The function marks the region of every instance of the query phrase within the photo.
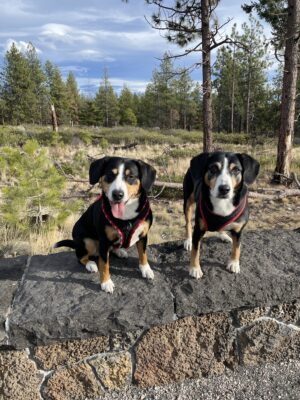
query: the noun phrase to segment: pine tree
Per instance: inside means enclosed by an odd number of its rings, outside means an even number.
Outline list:
[[[97,122],[101,125],[107,127],[111,127],[116,125],[119,121],[119,113],[118,100],[112,86],[109,81],[108,72],[105,68],[102,81],[101,81],[99,89],[95,99],[95,103],[97,111]]]
[[[159,126],[161,128],[173,128],[175,124],[174,117],[174,109],[176,109],[176,104],[174,84],[174,71],[172,59],[169,58],[169,54],[165,53],[163,58],[159,66],[159,69],[154,70],[152,78],[152,86],[149,88],[152,93],[154,104],[154,111],[155,115],[152,115],[156,121],[156,126]]]
[[[134,109],[135,105],[134,104],[134,97],[132,93],[126,85],[124,85],[118,100],[120,116],[120,124],[123,125],[136,125],[137,121],[136,114],[135,116]]]
[[[246,23],[242,24],[243,33],[240,37],[240,41],[244,45],[246,50],[241,50],[237,52],[237,56],[240,60],[241,66],[240,84],[243,88],[240,94],[244,94],[244,110],[245,114],[244,129],[246,133],[250,133],[255,117],[255,109],[257,108],[265,93],[266,78],[265,69],[267,67],[266,56],[265,38],[262,33],[262,25],[251,16],[250,17],[250,25]]]
[[[276,52],[284,50],[284,67],[283,72],[281,101],[280,118],[280,125],[277,150],[277,158],[273,181],[280,183],[282,180],[282,175],[289,176],[291,167],[293,142],[295,127],[296,95],[297,86],[300,51],[300,37],[299,33],[300,19],[300,4],[299,0],[252,0],[251,3],[243,6],[244,10],[249,13],[255,9],[260,17],[266,20],[272,26],[272,42],[275,47]]]
[[[17,48],[14,43],[13,43],[10,49],[6,52],[4,66],[1,75],[1,96],[5,104],[6,118],[7,122],[14,124],[19,124],[25,122],[30,118],[32,105],[34,98],[34,88],[33,83],[31,80],[30,69],[27,60],[21,52]]]
[[[97,124],[97,110],[95,102],[96,101],[92,98],[84,96],[80,96],[80,108],[79,117],[80,125],[91,126],[96,126]]]
[[[68,75],[66,83],[67,110],[70,123],[71,125],[80,123],[79,122],[80,98],[76,80],[74,75],[71,71]]]
[[[50,104],[54,105],[59,125],[67,121],[67,105],[66,86],[62,78],[60,70],[54,65],[50,61],[46,61],[45,66],[46,81],[49,101]]]
[[[230,132],[243,130],[248,133],[254,130],[259,130],[260,126],[265,126],[260,119],[263,114],[262,110],[267,102],[268,93],[265,69],[267,65],[266,58],[266,49],[264,45],[264,39],[262,35],[261,25],[252,17],[250,17],[250,25],[244,23],[242,26],[243,31],[240,35],[234,26],[231,36],[233,44],[219,49],[216,62],[214,66],[214,86],[217,91],[217,96],[214,100],[215,111],[214,122],[218,130]],[[236,47],[235,42],[239,42],[240,46]]]
[[[193,108],[193,101],[192,92],[194,88],[193,82],[187,70],[186,69],[178,70],[178,79],[174,78],[173,82],[174,94],[176,102],[176,108],[179,116],[178,121],[178,127],[186,129],[191,127],[191,120],[194,109]]]
[[[32,123],[39,122],[40,124],[46,120],[48,113],[48,105],[46,87],[46,78],[42,68],[42,66],[37,54],[36,50],[32,43],[29,43],[26,52],[25,56],[28,63],[30,73],[29,77],[33,88],[33,92],[31,97],[30,114],[30,119]]]
[[[231,130],[231,113],[232,93],[233,79],[234,83],[237,77],[236,73],[233,77],[232,72],[233,62],[231,51],[229,47],[224,47],[219,49],[213,71],[214,75],[213,87],[217,90],[217,95],[215,99],[214,98],[215,121],[214,125],[217,127],[217,131],[219,132],[224,130],[229,131]]]
[[[124,110],[122,117],[122,124],[125,125],[136,126],[137,124],[137,120],[136,116],[131,108],[128,108]]]
[[[4,163],[3,167],[6,171],[6,179],[11,183],[2,189],[1,215],[2,223],[6,223],[20,230],[29,231],[33,225],[38,229],[50,223],[61,223],[72,211],[77,205],[72,206],[61,201],[61,195],[66,183],[64,178],[57,171],[51,160],[49,159],[46,148],[41,148],[37,141],[27,141],[22,149],[7,147],[2,148],[2,151]]]

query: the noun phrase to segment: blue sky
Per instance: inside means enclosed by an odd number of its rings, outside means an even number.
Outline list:
[[[164,52],[168,50],[174,53],[178,50],[176,46],[168,44],[158,31],[151,28],[144,17],[150,18],[152,10],[143,0],[131,0],[127,3],[116,0],[1,0],[0,29],[0,51],[2,60],[7,49],[15,42],[20,49],[24,49],[29,41],[33,43],[39,52],[39,56],[42,61],[49,59],[60,67],[64,77],[70,71],[74,72],[82,92],[94,94],[102,78],[104,66],[108,68],[110,80],[116,91],[120,90],[125,82],[134,91],[143,91],[150,80],[153,70],[159,63]],[[232,21],[222,30],[223,37],[230,32],[232,24],[236,22],[239,27],[248,17],[241,9],[241,4],[247,0],[221,0],[217,10],[217,15],[221,23],[231,17]],[[190,65],[197,61],[199,54],[178,61],[176,65]],[[195,70],[192,74],[194,80],[201,80],[200,70]],[[265,36],[270,37],[270,30],[265,25]]]

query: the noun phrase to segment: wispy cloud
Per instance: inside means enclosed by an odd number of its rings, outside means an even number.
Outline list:
[[[111,80],[116,90],[120,90],[124,82],[134,91],[143,91],[151,76],[152,71],[159,62],[156,58],[162,58],[164,52],[169,50],[174,54],[183,50],[167,42],[160,32],[152,29],[144,19],[144,15],[150,16],[153,10],[142,0],[131,0],[127,3],[117,0],[90,0],[86,2],[81,1],[59,0],[44,1],[36,0],[1,0],[0,31],[2,57],[13,41],[22,52],[30,40],[38,50],[42,61],[49,59],[61,67],[65,76],[71,69],[78,78],[80,87],[85,91],[94,90],[101,80],[97,78],[104,65],[108,65],[113,78]],[[221,24],[229,17],[234,18],[222,31],[223,36],[230,33],[231,27],[235,21],[239,26],[249,18],[239,7],[245,0],[222,0],[217,8],[217,13]],[[189,66],[200,60],[200,53],[195,53],[189,57],[177,60],[176,65]],[[196,71],[193,76],[198,79],[202,77],[200,72]]]
[[[149,81],[143,80],[134,80],[118,78],[111,77],[113,78],[109,78],[109,81],[117,93],[121,91],[124,85],[128,87],[134,92],[143,92],[146,88]],[[92,78],[78,77],[77,81],[82,92],[87,93],[94,93],[99,87],[101,82],[101,78]]]
[[[29,44],[29,42],[22,41],[18,41],[13,39],[8,39],[3,47],[5,52],[10,50],[13,44],[15,45],[18,50],[24,53],[27,49]],[[35,48],[36,52],[39,54],[43,53],[41,52],[43,51],[36,47]]]

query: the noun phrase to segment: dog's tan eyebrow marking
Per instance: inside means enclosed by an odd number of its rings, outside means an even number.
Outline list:
[[[125,172],[126,177],[127,176],[131,174],[131,173],[130,169],[126,169]]]
[[[229,170],[231,170],[235,168],[236,167],[238,166],[234,163],[230,163],[229,168]]]
[[[112,173],[115,175],[119,174],[118,173],[118,169],[114,168],[113,170],[112,168]]]

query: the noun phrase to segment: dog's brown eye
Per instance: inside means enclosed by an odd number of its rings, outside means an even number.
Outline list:
[[[240,173],[241,172],[239,168],[237,167],[233,167],[235,168],[232,168],[231,172],[236,175]]]
[[[211,165],[213,166],[209,167],[209,171],[211,174],[215,174],[218,173],[219,169],[218,166],[214,165]]]
[[[131,174],[127,176],[126,179],[129,184],[134,184],[136,181],[136,177],[133,175]]]

